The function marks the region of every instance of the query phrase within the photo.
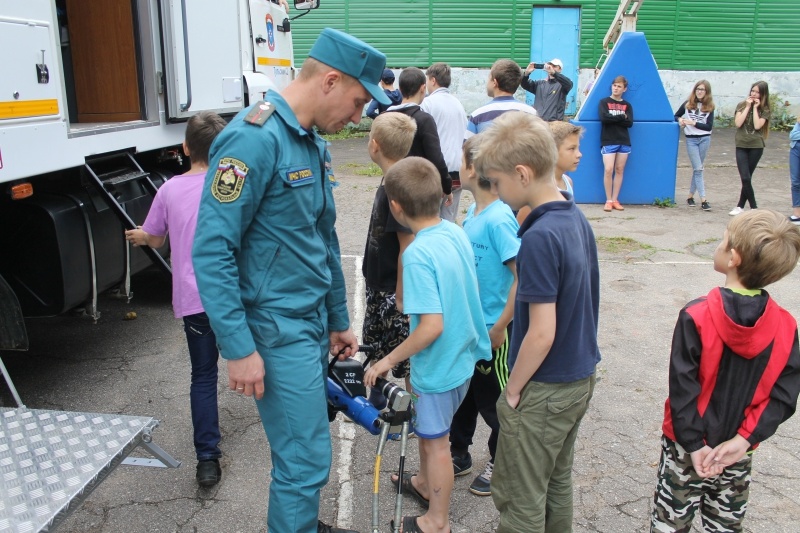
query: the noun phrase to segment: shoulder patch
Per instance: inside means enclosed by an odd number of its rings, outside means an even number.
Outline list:
[[[275,108],[271,103],[262,100],[255,104],[244,118],[244,122],[259,126],[263,126],[269,118],[274,112]]]
[[[211,184],[211,193],[219,202],[224,203],[232,202],[239,198],[249,169],[246,164],[236,158],[223,157],[220,160],[215,174]]]

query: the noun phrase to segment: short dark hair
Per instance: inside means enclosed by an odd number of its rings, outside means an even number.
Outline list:
[[[202,111],[192,116],[188,121],[185,136],[185,141],[190,153],[190,160],[194,163],[208,164],[209,150],[213,141],[219,133],[223,130],[227,123],[216,113],[209,111]]]
[[[443,193],[439,173],[434,165],[426,159],[412,156],[405,158],[391,166],[384,177],[384,186],[388,198],[398,203],[406,214],[412,219],[438,216]]]
[[[451,85],[451,68],[447,63],[439,62],[432,64],[427,70],[425,75],[429,78],[435,78],[439,86],[447,88]]]
[[[419,91],[421,86],[425,85],[426,81],[426,77],[422,70],[416,67],[408,67],[402,71],[399,77],[399,89],[403,98],[408,98],[414,95]]]
[[[509,59],[499,59],[491,66],[491,76],[497,83],[500,90],[509,93],[515,93],[519,87],[522,79],[522,71],[517,63]]]

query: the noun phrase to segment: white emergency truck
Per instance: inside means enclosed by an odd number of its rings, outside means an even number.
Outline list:
[[[130,248],[123,231],[143,222],[157,188],[168,178],[189,168],[180,151],[187,117],[207,109],[227,116],[262,98],[267,88],[284,88],[294,77],[291,19],[318,7],[320,1],[296,2],[290,15],[281,4],[265,0],[0,0],[0,309],[0,349],[26,349],[28,342],[22,317],[54,316],[78,308],[97,320],[97,295],[111,289],[130,299],[130,276],[156,263],[169,270],[167,262],[155,251]]]

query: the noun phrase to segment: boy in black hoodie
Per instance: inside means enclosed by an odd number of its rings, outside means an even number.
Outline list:
[[[791,314],[777,305],[762,287],[781,279],[793,270],[800,256],[800,230],[777,212],[759,209],[750,211],[732,219],[714,255],[714,269],[726,276],[725,286],[689,303],[681,310],[673,337],[670,361],[669,396],[665,405],[661,455],[650,532],[689,532],[695,513],[700,508],[704,531],[741,531],[748,500],[752,454],[759,443],[773,435],[779,426],[794,413],[800,387],[800,352],[796,322]]]
[[[408,156],[422,157],[433,163],[439,173],[444,196],[447,197],[446,206],[452,202],[452,181],[442,151],[436,123],[430,114],[422,110],[420,106],[425,96],[427,79],[423,71],[415,67],[410,67],[403,70],[399,77],[399,89],[403,98],[401,104],[388,107],[387,112],[399,112],[411,117],[417,123],[417,131]]]

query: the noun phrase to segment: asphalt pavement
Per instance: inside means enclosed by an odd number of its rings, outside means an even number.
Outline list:
[[[225,366],[222,362],[219,389],[224,479],[215,489],[199,489],[194,480],[194,458],[188,396],[189,374],[188,354],[181,324],[171,313],[169,280],[156,271],[133,278],[134,300],[129,304],[106,295],[101,299],[99,323],[72,316],[27,321],[32,350],[23,354],[4,352],[2,356],[26,404],[32,408],[147,415],[161,420],[153,440],[184,463],[178,470],[123,466],[116,469],[58,531],[74,533],[161,532],[265,532],[270,452],[253,402],[227,390]],[[740,192],[734,159],[733,130],[716,129],[706,164],[706,184],[711,212],[685,204],[691,169],[681,140],[675,207],[627,206],[624,212],[604,213],[601,205],[581,205],[597,235],[601,264],[601,310],[599,340],[603,356],[594,397],[579,434],[574,471],[576,532],[646,532],[658,457],[671,335],[679,309],[686,303],[724,281],[713,269],[711,258]],[[800,416],[788,420],[756,453],[745,532],[795,532],[800,511]],[[369,169],[365,138],[335,141],[331,148],[337,179],[338,228],[353,321],[358,331],[363,312],[363,288],[360,265],[372,199],[380,178],[361,175]],[[341,417],[331,426],[334,454],[330,482],[322,493],[321,519],[364,532],[370,531],[372,476],[377,439],[355,424],[341,422]],[[489,432],[481,420],[472,452],[477,472],[456,480],[451,509],[453,532],[492,532],[499,518],[490,498],[474,497],[466,488],[488,458],[485,442]],[[787,133],[772,133],[753,182],[760,207],[790,213]],[[399,445],[389,442],[383,457],[380,508],[382,531],[387,531],[394,504],[389,472],[397,466]],[[796,271],[767,290],[796,317],[800,317],[800,272]],[[410,440],[407,469],[417,469],[417,441]],[[405,500],[404,511],[416,514],[422,510],[411,500]],[[472,199],[465,193],[460,210],[461,216]],[[128,311],[137,311],[137,320],[122,320]],[[0,396],[6,406],[13,402],[4,389]],[[648,178],[628,175],[625,180]]]

